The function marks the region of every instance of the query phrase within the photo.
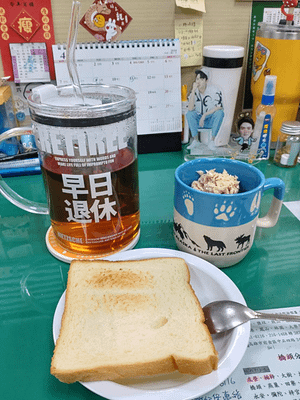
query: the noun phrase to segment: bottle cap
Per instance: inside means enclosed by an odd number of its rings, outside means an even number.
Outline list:
[[[274,102],[276,86],[277,76],[273,75],[267,75],[265,78],[263,91],[262,100],[262,104],[265,105],[272,105]]]
[[[298,121],[284,121],[282,124],[281,129],[280,127],[281,132],[290,135],[295,135],[293,136],[300,135],[300,122]]]
[[[289,154],[282,154],[281,156],[280,163],[283,165],[288,165]]]

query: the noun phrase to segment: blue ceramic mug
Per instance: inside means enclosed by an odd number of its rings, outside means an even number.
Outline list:
[[[234,265],[244,258],[252,247],[256,227],[271,227],[276,224],[280,213],[285,187],[284,182],[278,178],[265,178],[263,173],[255,167],[245,162],[228,159],[215,158],[201,158],[181,164],[175,171],[174,220],[174,236],[179,249],[198,256],[219,267],[225,267]],[[203,192],[191,187],[192,182],[199,179],[198,171],[208,171],[213,169],[221,173],[225,170],[231,175],[236,175],[240,183],[240,191],[236,194],[218,194]],[[258,218],[262,194],[269,189],[274,189],[273,199],[267,214],[263,218]]]

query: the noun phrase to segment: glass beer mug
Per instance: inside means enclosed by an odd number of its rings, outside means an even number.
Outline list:
[[[78,99],[74,95],[72,86],[57,87],[53,85],[43,85],[34,89],[28,100],[32,122],[32,128],[38,149],[48,205],[41,205],[22,198],[8,187],[2,179],[0,183],[0,192],[14,204],[27,211],[42,214],[50,214],[51,226],[47,234],[49,242],[54,241],[63,249],[62,253],[71,252],[70,254],[103,256],[134,247],[138,240],[140,230],[138,171],[137,158],[136,98],[133,90],[120,86],[96,85],[81,85],[86,105],[78,104]],[[0,135],[0,141],[20,134],[18,128]]]

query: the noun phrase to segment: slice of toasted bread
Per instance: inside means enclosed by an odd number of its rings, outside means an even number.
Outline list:
[[[51,366],[51,373],[63,382],[110,380],[153,375],[172,372],[176,370],[182,373],[201,375],[207,374],[217,369],[218,357],[210,334],[205,324],[202,308],[189,282],[190,276],[188,267],[182,258],[157,258],[152,259],[129,261],[73,261],[70,266],[66,294],[66,299],[60,334],[56,344]]]

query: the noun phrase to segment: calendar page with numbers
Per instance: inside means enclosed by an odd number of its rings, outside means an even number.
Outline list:
[[[182,118],[181,113],[181,84],[180,45],[178,39],[160,39],[162,40],[126,41],[102,44],[98,43],[78,44],[76,48],[76,60],[80,83],[85,84],[109,84],[126,86],[135,90],[137,98],[137,127],[138,135],[181,131]],[[57,85],[71,84],[66,63],[66,49],[64,45],[52,45]]]
[[[251,400],[273,399],[292,400],[300,400],[300,323],[294,322],[282,322],[266,320],[251,320],[251,330],[248,347],[244,356],[237,368],[230,377],[220,384],[217,388],[203,396],[199,397],[194,400],[230,400],[234,399]],[[283,313],[293,315],[300,315],[300,307],[287,308],[272,310],[266,310],[265,312]]]
[[[9,43],[10,50],[14,77],[14,82],[17,83],[45,82],[49,82],[50,80],[49,66],[48,61],[46,45],[45,43]]]

